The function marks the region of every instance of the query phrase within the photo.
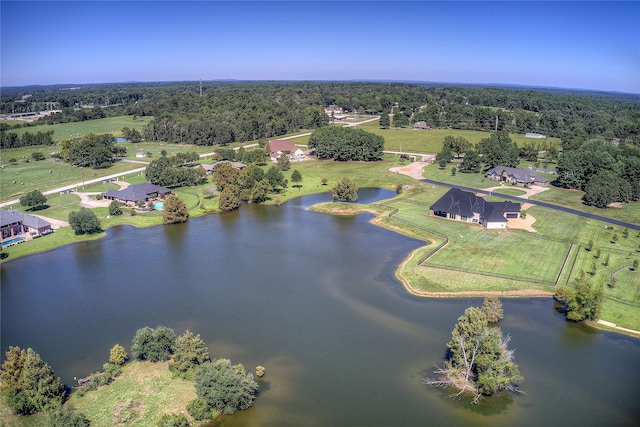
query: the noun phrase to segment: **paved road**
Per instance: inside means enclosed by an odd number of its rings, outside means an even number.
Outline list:
[[[44,195],[54,194],[70,190],[74,190],[85,185],[103,181],[109,179],[117,179],[124,176],[139,173],[145,171],[149,162],[133,160],[126,160],[126,159],[121,162],[144,164],[145,167],[138,168],[131,170],[84,181],[85,182],[68,185],[43,192]],[[10,206],[19,203],[19,199],[16,199],[0,203],[0,207]],[[206,153],[199,156],[202,158],[215,154],[216,153]],[[256,146],[259,144],[251,144],[244,147]]]
[[[123,176],[138,173],[145,171],[146,167],[147,166],[119,173],[88,180],[81,183],[72,184],[43,192],[44,195],[54,194],[70,190],[74,190],[85,185],[103,181],[109,179],[116,179]],[[16,199],[0,203],[0,207],[10,206],[19,203],[19,199]]]
[[[425,178],[419,179],[419,181],[434,185],[444,186],[450,188],[456,187],[466,191],[497,196],[522,203],[527,203],[548,208],[557,210],[590,219],[601,221],[635,230],[640,230],[640,224],[634,224],[594,214],[587,213],[582,211],[541,201],[529,199],[497,193],[492,191],[473,188],[439,182]]]

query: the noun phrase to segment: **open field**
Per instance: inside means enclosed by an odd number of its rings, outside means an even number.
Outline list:
[[[401,128],[381,129],[378,122],[372,122],[361,125],[357,127],[382,136],[385,138],[385,150],[424,153],[436,153],[442,149],[444,138],[449,135],[456,137],[463,137],[475,145],[483,139],[489,137],[491,133],[479,131],[450,129],[413,130],[412,128]],[[547,138],[544,140],[534,140],[519,134],[510,134],[510,137],[520,146],[530,141],[545,141],[558,147],[560,143],[560,138]]]
[[[201,146],[182,144],[175,144],[158,141],[153,142],[125,143],[118,143],[115,145],[124,146],[128,149],[124,159],[149,162],[160,157],[163,150],[170,156],[180,152],[196,152],[200,154],[210,153],[215,151],[215,147],[207,146]],[[151,156],[143,158],[137,158],[135,153],[151,153]]]
[[[149,116],[137,117],[134,121],[133,116],[119,116],[107,118],[77,122],[55,124],[34,126],[15,129],[10,131],[20,135],[26,132],[34,133],[41,132],[54,131],[53,138],[56,141],[62,141],[78,137],[91,132],[99,134],[110,133],[117,137],[122,137],[121,128],[127,127],[141,131],[153,118]]]
[[[82,396],[74,392],[66,405],[72,406],[89,418],[93,426],[129,425],[136,426],[156,426],[158,421],[163,414],[180,413],[186,410],[187,403],[196,398],[194,382],[172,377],[168,367],[168,362],[159,362],[155,363],[134,361],[124,366],[122,374],[111,384],[86,393]],[[128,422],[124,422],[125,415],[131,417]]]
[[[0,172],[0,202],[19,198],[29,191],[38,190],[42,192],[55,188],[78,183],[103,176],[124,172],[144,166],[139,164],[122,162],[116,162],[110,168],[97,170],[85,168],[78,168],[63,162],[56,162],[53,158],[40,161],[24,163],[8,164],[3,163]],[[9,150],[3,150],[3,156],[10,155]]]

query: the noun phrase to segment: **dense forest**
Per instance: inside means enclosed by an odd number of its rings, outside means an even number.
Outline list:
[[[514,133],[534,132],[561,138],[569,143],[597,137],[640,146],[640,95],[629,94],[543,89],[472,86],[450,86],[431,84],[364,82],[258,82],[220,81],[214,82],[131,83],[78,86],[49,86],[2,88],[0,112],[4,114],[60,108],[60,113],[38,120],[35,124],[88,120],[95,118],[122,115],[155,116],[144,132],[144,137],[149,140],[206,145],[224,145],[229,143],[271,138],[302,129],[315,129],[327,123],[330,117],[323,113],[326,106],[334,105],[348,112],[363,114],[393,113],[395,123],[405,126],[424,120],[430,127],[479,130],[504,130]],[[10,126],[1,122],[2,131]]]
[[[3,88],[0,105],[1,113],[17,113],[53,109],[62,111],[36,121],[32,125],[86,120],[119,115],[152,116],[153,120],[141,132],[125,129],[132,141],[146,140],[222,146],[235,142],[266,140],[304,129],[320,129],[332,119],[324,110],[330,106],[364,115],[381,115],[381,127],[408,127],[420,121],[433,128],[441,128],[495,131],[477,147],[450,147],[449,155],[465,153],[460,172],[477,172],[481,164],[516,165],[518,156],[537,160],[540,148],[534,143],[518,148],[509,138],[507,134],[533,132],[561,138],[562,155],[558,158],[558,185],[585,190],[585,203],[603,207],[612,202],[624,202],[640,199],[640,95],[630,94],[543,89],[372,82],[285,82],[220,81],[216,82],[189,82],[143,83]],[[52,144],[51,132],[27,133],[20,137],[11,131],[13,124],[0,121],[0,147],[5,148]],[[80,143],[74,140],[65,146],[95,167],[107,167],[114,153],[101,143],[94,147],[92,139]],[[336,144],[316,144],[321,133],[315,133],[309,144],[330,157],[355,154],[370,160],[379,158],[380,146],[369,153],[349,146],[338,149]],[[444,148],[437,159],[446,164],[449,160]],[[546,156],[554,161],[558,154],[555,150]],[[356,135],[350,135],[337,138],[351,141]],[[513,149],[502,148],[501,140]],[[508,160],[503,157],[513,151]]]

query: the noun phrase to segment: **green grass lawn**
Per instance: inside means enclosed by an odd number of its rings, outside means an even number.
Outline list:
[[[440,168],[437,164],[430,164],[423,168],[423,177],[440,182],[456,185],[465,186],[476,188],[487,188],[499,186],[498,182],[486,178],[485,173],[458,173],[454,176],[451,172],[451,167],[454,166],[458,167],[460,164],[450,164],[444,169]]]
[[[538,200],[558,205],[570,207],[578,210],[636,224],[640,224],[640,201],[631,202],[617,207],[611,207],[603,209],[583,204],[582,199],[584,192],[577,190],[571,190],[550,186],[546,190],[530,198],[534,200]]]
[[[63,162],[56,162],[53,158],[36,162],[19,162],[15,164],[7,164],[3,162],[0,171],[0,202],[19,198],[28,192],[35,190],[43,192],[55,188],[109,175],[124,172],[141,167],[142,165],[133,163],[115,162],[110,168],[102,169],[77,168]],[[3,150],[2,156],[10,156],[10,150]]]
[[[480,281],[484,290],[512,290],[526,286],[546,290],[554,284],[569,249],[570,243],[544,239],[530,233],[518,230],[487,230],[478,225],[451,221],[429,216],[428,207],[447,190],[436,187],[401,198],[387,206],[400,209],[395,216],[400,219],[446,235],[450,243],[419,266],[417,262],[424,254],[415,257],[415,263],[410,263],[410,274],[422,284],[417,289],[425,291],[459,291],[472,290],[468,285]],[[434,269],[447,270],[437,272],[438,280],[429,280],[428,276],[434,273]],[[439,236],[433,235],[433,245],[437,245],[444,240]],[[428,252],[432,248],[426,247],[424,253]],[[464,271],[454,271],[450,269],[461,269]],[[442,280],[441,274],[448,278]],[[523,257],[523,252],[530,256]]]
[[[92,426],[101,427],[116,425],[139,426],[156,426],[158,421],[163,414],[180,413],[186,410],[187,403],[196,398],[194,382],[172,377],[168,367],[168,362],[161,362],[155,363],[134,361],[124,366],[123,373],[111,384],[83,394],[73,393],[66,405],[72,406],[89,418]],[[131,417],[129,422],[123,422],[125,417]]]
[[[450,129],[413,130],[412,128],[401,128],[381,129],[378,122],[372,122],[360,125],[357,127],[382,136],[385,138],[385,150],[424,153],[436,153],[442,149],[444,138],[449,135],[456,137],[463,137],[475,145],[483,139],[489,137],[491,133],[479,131]],[[519,134],[510,134],[510,137],[515,141],[518,146],[523,146],[524,144],[533,140],[524,136]],[[547,143],[560,147],[560,138],[546,138]]]
[[[54,131],[53,138],[56,141],[62,141],[82,136],[88,133],[92,132],[97,134],[110,133],[117,137],[122,137],[122,127],[127,127],[141,131],[154,118],[150,116],[138,117],[134,120],[132,116],[118,116],[106,118],[76,122],[42,125],[15,129],[10,131],[20,135],[26,132],[34,133],[41,132]]]

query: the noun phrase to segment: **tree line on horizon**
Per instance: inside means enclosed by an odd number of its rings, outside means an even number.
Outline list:
[[[505,130],[514,133],[535,132],[568,140],[600,137],[640,145],[640,95],[626,94],[520,88],[453,86],[428,84],[357,82],[206,82],[201,96],[197,82],[153,83],[110,84],[81,86],[75,90],[60,90],[60,86],[13,88],[1,94],[0,112],[9,113],[17,109],[32,111],[54,102],[63,112],[38,120],[34,124],[89,120],[94,118],[124,115],[153,116],[154,120],[145,128],[145,139],[205,145],[219,145],[275,137],[302,129],[316,129],[331,120],[323,108],[334,105],[348,112],[363,114],[393,114],[401,127],[424,120],[430,127],[488,131]],[[1,123],[0,130],[10,130],[10,125]],[[24,94],[33,95],[22,101]],[[92,108],[80,108],[88,104]]]

